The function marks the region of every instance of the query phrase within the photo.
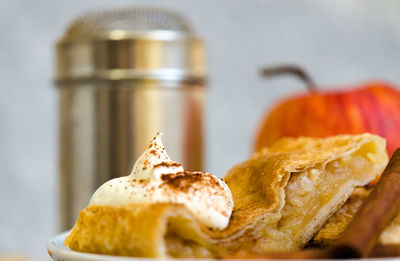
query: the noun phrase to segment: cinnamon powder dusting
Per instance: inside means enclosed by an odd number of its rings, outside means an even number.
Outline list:
[[[152,167],[154,168],[163,167],[181,167],[182,165],[176,162],[171,162],[167,161],[169,162],[164,161],[166,162],[162,162],[158,164],[156,164]]]
[[[184,192],[188,192],[191,188],[202,187],[207,187],[211,189],[215,188],[219,189],[220,185],[218,182],[211,174],[202,172],[193,172],[184,170],[186,171],[174,174],[161,174],[161,180],[163,181],[163,185],[166,185],[171,188]]]

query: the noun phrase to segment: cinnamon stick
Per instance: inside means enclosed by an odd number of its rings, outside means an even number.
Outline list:
[[[249,253],[245,252],[241,253],[236,253],[232,255],[228,255],[223,258],[225,259],[244,259],[248,260],[255,259],[269,259],[273,260],[282,259],[301,259],[305,260],[310,259],[323,259],[330,258],[330,252],[326,250],[320,249],[307,249],[309,250],[304,250],[296,252],[285,252],[267,253],[263,254],[253,253]]]
[[[280,259],[300,259],[304,260],[311,259],[330,259],[334,258],[332,251],[334,249],[309,249],[296,252],[267,253],[267,254],[241,253],[228,256],[225,256],[224,259],[269,259],[273,260]],[[368,256],[369,257],[379,258],[386,257],[400,257],[400,245],[376,245],[372,250]]]
[[[390,161],[374,189],[356,214],[336,246],[331,250],[332,258],[354,258],[367,257],[371,251],[381,233],[389,224],[395,216],[397,211],[400,207],[400,149],[396,149]]]
[[[400,245],[394,244],[390,244],[392,245],[376,245],[369,254],[368,257],[399,257],[400,255]]]

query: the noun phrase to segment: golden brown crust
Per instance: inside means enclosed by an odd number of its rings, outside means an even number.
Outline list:
[[[84,252],[123,256],[154,257],[163,257],[167,256],[165,237],[169,232],[169,227],[174,227],[173,233],[178,233],[181,238],[196,243],[196,245],[203,246],[207,249],[213,249],[208,245],[212,241],[200,230],[200,226],[196,219],[183,205],[173,204],[161,204],[132,204],[125,206],[118,207],[106,206],[90,206],[82,210],[76,223],[71,232],[66,238],[64,245],[74,250]],[[175,225],[179,222],[179,226]]]

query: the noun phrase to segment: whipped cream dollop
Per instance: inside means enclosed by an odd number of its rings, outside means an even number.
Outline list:
[[[135,164],[130,175],[128,176],[113,179],[100,186],[91,198],[89,205],[107,205],[118,206],[133,203],[177,203],[184,204],[198,219],[202,224],[212,229],[223,229],[228,225],[233,207],[233,201],[231,193],[225,182],[221,179],[209,173],[201,172],[192,172],[184,170],[181,164],[175,162],[169,157],[161,140],[161,133],[157,133],[148,148],[139,158]]]

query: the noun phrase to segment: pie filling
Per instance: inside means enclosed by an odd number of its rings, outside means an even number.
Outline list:
[[[212,246],[205,240],[204,236],[202,236],[200,231],[196,229],[198,227],[191,224],[194,220],[187,219],[182,216],[173,216],[168,218],[166,230],[164,237],[166,249],[165,250],[168,257],[180,258],[187,257],[202,258],[213,257],[214,255],[211,250],[212,250]]]
[[[332,213],[342,206],[347,199],[351,194],[356,186],[362,186],[370,181],[371,173],[378,173],[381,166],[375,163],[381,159],[374,158],[376,154],[371,154],[374,150],[374,143],[367,143],[351,154],[329,162],[325,164],[320,164],[301,172],[293,172],[285,189],[285,204],[278,217],[270,216],[274,222],[268,222],[269,216],[259,220],[258,223],[246,232],[239,241],[240,249],[250,248],[256,252],[294,251],[305,246],[312,237],[324,224]]]
[[[211,252],[207,247],[200,245],[192,240],[187,240],[182,238],[177,235],[173,234],[167,234],[165,238],[167,250],[167,257],[180,258],[211,258],[215,256]]]

